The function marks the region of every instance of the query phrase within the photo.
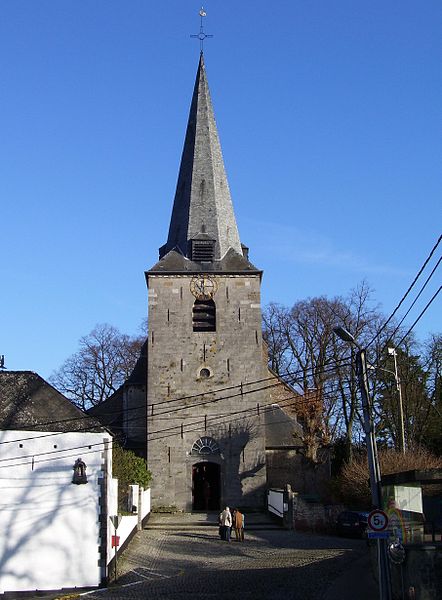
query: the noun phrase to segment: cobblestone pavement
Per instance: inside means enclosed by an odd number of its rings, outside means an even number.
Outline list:
[[[280,529],[262,528],[247,530],[244,543],[220,541],[217,526],[194,526],[173,516],[174,524],[163,520],[163,525],[153,523],[149,529],[138,532],[119,561],[119,575],[117,583],[108,588],[81,595],[87,600],[149,599],[158,600],[192,599],[255,600],[320,600],[324,598],[330,584],[355,561],[368,551],[363,541],[299,533]]]

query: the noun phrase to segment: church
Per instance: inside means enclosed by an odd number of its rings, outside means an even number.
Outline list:
[[[173,507],[180,510],[217,510],[223,505],[263,508],[268,487],[292,483],[298,456],[302,451],[302,428],[294,413],[283,410],[295,393],[268,369],[262,333],[261,294],[262,271],[250,261],[248,249],[240,239],[224,164],[207,78],[203,52],[201,51],[193,93],[167,240],[159,250],[159,260],[145,274],[148,291],[148,337],[137,365],[128,381],[106,402],[90,411],[116,432],[123,432],[125,445],[145,457],[152,475],[152,506]]]

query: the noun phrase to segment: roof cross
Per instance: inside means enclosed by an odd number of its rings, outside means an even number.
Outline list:
[[[210,34],[206,34],[204,31],[203,22],[203,18],[207,16],[207,14],[202,6],[199,12],[200,18],[200,30],[199,34],[196,34],[189,36],[193,38],[198,38],[200,41],[200,50],[202,54],[203,52],[203,44],[205,39],[207,38],[211,38],[214,36]]]

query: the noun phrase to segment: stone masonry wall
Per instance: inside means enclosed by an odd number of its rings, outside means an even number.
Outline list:
[[[216,307],[216,332],[193,332],[192,310],[195,299],[190,290],[190,275],[149,275],[148,403],[147,407],[148,464],[153,474],[152,493],[152,506],[175,506],[183,511],[192,509],[192,465],[205,460],[219,464],[221,469],[221,504],[256,506],[263,506],[266,480],[264,419],[258,408],[268,401],[265,391],[253,391],[264,384],[255,382],[265,379],[266,373],[262,360],[260,292],[260,280],[258,275],[210,275],[217,281],[218,287],[214,300]],[[204,435],[214,439],[221,452],[204,456],[191,453],[193,444]],[[208,369],[211,375],[206,379],[199,374],[202,368]]]

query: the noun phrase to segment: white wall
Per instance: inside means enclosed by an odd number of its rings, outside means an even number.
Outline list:
[[[0,593],[7,591],[52,590],[73,587],[91,587],[99,585],[104,572],[99,565],[100,527],[99,521],[100,507],[100,486],[98,480],[102,476],[106,464],[111,474],[111,451],[105,451],[105,445],[112,440],[108,433],[53,433],[22,431],[0,431]],[[76,458],[81,458],[87,465],[88,484],[83,485],[72,484],[73,467]]]

